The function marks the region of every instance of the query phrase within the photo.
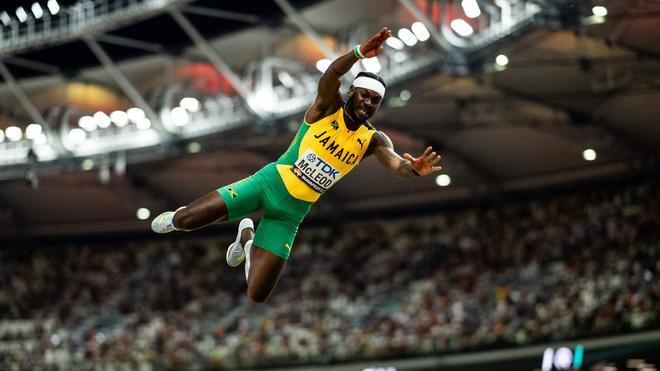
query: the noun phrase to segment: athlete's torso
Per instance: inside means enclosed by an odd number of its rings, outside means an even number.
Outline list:
[[[375,130],[370,124],[363,124],[356,130],[349,130],[344,121],[343,108],[339,108],[336,112],[310,124],[303,122],[289,148],[276,162],[277,170],[289,193],[294,197],[303,201],[314,202],[326,191],[356,167],[362,159],[368,148]]]

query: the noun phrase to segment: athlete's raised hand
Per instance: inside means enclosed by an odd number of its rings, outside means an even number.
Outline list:
[[[441,157],[429,145],[422,155],[416,158],[407,153],[403,154],[403,158],[407,160],[411,163],[413,169],[421,176],[423,176],[437,172],[441,170],[441,166],[434,166],[440,161]]]
[[[387,27],[383,27],[381,30],[366,41],[360,45],[360,52],[365,58],[369,58],[377,56],[383,49],[383,45],[385,41],[392,35],[392,31]]]

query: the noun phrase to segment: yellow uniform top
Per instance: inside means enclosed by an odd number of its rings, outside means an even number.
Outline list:
[[[277,170],[290,195],[298,199],[309,202],[316,202],[321,195],[357,166],[362,159],[369,145],[375,130],[371,125],[366,122],[356,130],[351,130],[345,125],[342,107],[335,112],[311,124],[303,122],[288,150],[276,161]]]

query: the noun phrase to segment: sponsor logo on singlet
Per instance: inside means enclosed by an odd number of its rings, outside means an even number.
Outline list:
[[[292,172],[305,183],[317,192],[322,193],[329,189],[329,188],[342,178],[342,173],[318,155],[311,149],[307,149],[298,159],[291,168]]]

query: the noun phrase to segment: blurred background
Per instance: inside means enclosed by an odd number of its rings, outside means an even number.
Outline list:
[[[284,370],[595,370],[656,370],[660,360],[660,178],[660,0],[273,0],[232,2],[212,0],[2,0],[0,8],[0,370],[198,370],[266,368]],[[388,83],[386,96],[372,123],[392,138],[398,153],[418,154],[431,144],[443,157],[441,175],[410,180],[397,179],[371,158],[319,201],[301,227],[287,268],[273,296],[263,305],[247,301],[242,270],[232,271],[224,261],[225,248],[235,233],[235,224],[215,226],[196,232],[156,236],[149,229],[149,220],[164,210],[172,210],[209,191],[250,175],[286,150],[315,94],[318,80],[332,60],[386,25],[394,31],[380,57],[359,61],[344,79],[343,93],[359,70],[379,73]]]

